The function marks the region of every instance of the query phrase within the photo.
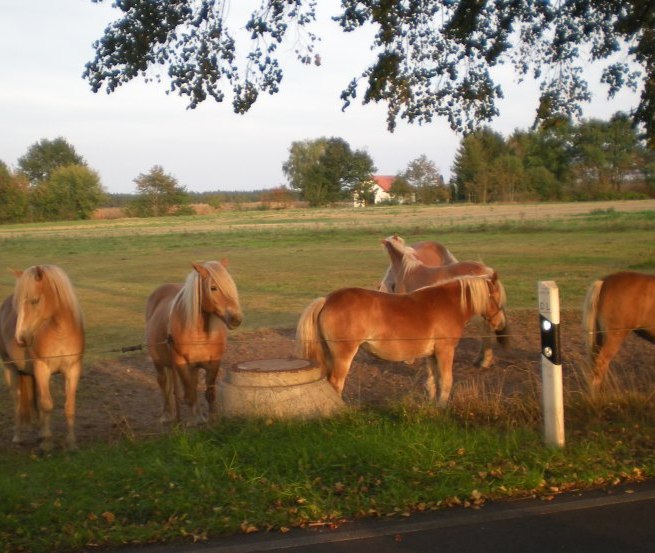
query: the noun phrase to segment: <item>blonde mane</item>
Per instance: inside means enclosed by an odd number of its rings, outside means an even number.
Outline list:
[[[183,286],[174,299],[171,305],[171,310],[178,305],[182,307],[181,311],[183,319],[187,322],[195,321],[201,316],[201,304],[203,279],[199,273],[194,269],[188,274]],[[205,268],[209,274],[209,280],[213,282],[222,292],[225,297],[229,300],[231,299],[238,303],[238,294],[236,286],[231,276],[222,264],[216,261],[208,261],[201,264]]]
[[[70,279],[64,271],[58,266],[45,264],[30,267],[22,272],[17,279],[14,292],[13,304],[14,310],[18,313],[25,301],[36,296],[37,282],[41,281],[41,287],[45,290],[50,292],[51,298],[55,303],[55,310],[70,311],[78,325],[83,325],[82,311]]]
[[[488,284],[492,278],[485,276],[466,276],[450,279],[449,281],[437,284],[438,287],[450,282],[457,281],[461,282],[461,289],[460,304],[463,310],[468,304],[472,310],[477,316],[485,313],[488,307],[490,296]],[[502,307],[506,304],[506,295],[504,287],[501,282],[497,279],[496,284],[500,292],[499,306]]]
[[[410,246],[406,245],[405,240],[399,236],[393,235],[386,238],[386,243],[390,245],[401,258],[398,277],[397,278],[398,281],[402,281],[418,266],[423,266],[422,262],[418,259],[416,250]]]

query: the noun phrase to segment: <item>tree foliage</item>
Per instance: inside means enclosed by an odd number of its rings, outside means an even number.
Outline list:
[[[375,169],[373,162],[368,153],[362,150],[353,151],[348,143],[340,138],[320,138],[318,139],[293,142],[289,150],[289,158],[283,165],[283,172],[288,178],[290,187],[300,191],[301,197],[312,206],[324,205],[345,199],[349,194],[366,194],[366,187]]]
[[[43,139],[31,146],[25,155],[18,159],[18,165],[20,169],[27,177],[31,185],[35,185],[40,182],[47,180],[53,171],[59,167],[74,165],[86,165],[84,159],[78,155],[73,146],[68,143],[64,138],[59,137],[53,140]]]
[[[98,174],[84,165],[74,164],[55,168],[51,173],[48,178],[33,186],[30,193],[34,219],[45,221],[89,219],[97,207],[102,203],[104,192]]]
[[[402,179],[410,185],[414,192],[415,198],[418,203],[431,204],[450,200],[450,191],[445,187],[443,178],[436,165],[423,154],[410,162],[402,175]],[[398,185],[395,186],[397,191]]]
[[[178,185],[177,179],[171,175],[166,173],[160,165],[154,165],[149,172],[140,174],[134,181],[137,188],[137,198],[127,207],[127,213],[132,216],[145,217],[163,216],[173,214],[187,214],[191,212],[189,205],[189,196],[185,187]]]
[[[618,113],[609,121],[587,120],[575,125],[563,120],[556,125],[546,126],[529,132],[517,131],[506,140],[499,134],[487,129],[474,132],[463,138],[456,153],[452,180],[458,200],[475,202],[545,200],[585,200],[651,196],[655,191],[652,169],[655,158],[655,151],[644,146],[625,114]]]
[[[0,161],[0,224],[21,222],[26,219],[28,211],[28,184],[24,176],[20,175],[14,175],[4,162]]]
[[[362,102],[384,102],[387,107],[387,126],[392,131],[399,119],[422,123],[444,116],[454,130],[470,132],[498,114],[497,102],[504,95],[492,72],[499,64],[511,64],[518,78],[535,77],[542,90],[536,116],[543,121],[580,114],[581,105],[591,97],[582,69],[590,60],[604,63],[602,79],[611,97],[624,87],[641,88],[641,99],[633,114],[634,121],[644,126],[652,145],[655,137],[655,11],[652,0],[563,0],[557,3],[540,0],[429,0],[419,1],[341,0],[341,12],[334,18],[346,33],[370,25],[376,30],[372,46],[375,58],[362,74],[354,77],[341,95],[345,108],[361,93]],[[251,41],[248,53],[240,54],[231,27],[242,28],[243,22],[228,22],[228,0],[179,0],[175,2],[134,1],[113,3],[123,13],[95,44],[95,58],[87,64],[84,75],[95,92],[104,87],[109,92],[140,75],[150,80],[154,67],[166,69],[170,90],[188,97],[190,108],[210,97],[220,102],[231,92],[235,112],[244,113],[254,104],[260,92],[277,93],[283,74],[278,48],[290,34],[296,46],[296,54],[301,63],[321,63],[315,48],[318,37],[310,31],[318,10],[316,0],[264,0],[251,13],[244,27]]]

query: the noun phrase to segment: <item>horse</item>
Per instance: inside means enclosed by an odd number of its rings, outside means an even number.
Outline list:
[[[75,422],[77,389],[82,369],[82,361],[85,345],[83,315],[71,281],[59,266],[47,265],[34,265],[23,271],[15,271],[16,281],[13,294],[6,298],[0,307],[0,356],[3,360],[5,380],[9,388],[15,407],[15,422],[13,443],[22,443],[22,427],[33,420],[37,414],[40,422],[40,448],[47,451],[53,447],[51,420],[54,405],[50,390],[50,376],[60,372],[64,378],[66,399],[64,409],[67,425],[66,446],[71,449],[76,449]]]
[[[582,321],[585,332],[587,351],[591,367],[590,390],[593,395],[598,391],[607,373],[612,359],[618,352],[626,336],[632,332],[651,343],[655,343],[655,275],[629,271],[621,271],[606,276],[593,282],[588,289],[583,305]]]
[[[430,398],[440,407],[446,407],[452,386],[452,367],[455,350],[468,320],[475,315],[482,315],[494,330],[499,341],[504,344],[506,337],[503,333],[507,323],[504,307],[504,289],[495,272],[491,277],[463,277],[405,294],[392,294],[360,288],[344,288],[311,302],[301,314],[296,331],[297,354],[320,364],[323,374],[338,393],[342,394],[346,378],[355,355],[360,347],[379,358],[390,361],[405,361],[426,356],[430,369],[426,388]]]
[[[415,253],[418,260],[429,266],[442,266],[458,262],[457,258],[443,245],[434,241],[421,241],[405,247],[412,248]],[[378,290],[384,292],[395,292],[396,278],[391,264],[387,269],[383,278],[378,287]],[[404,240],[396,234],[387,239],[393,239],[405,245]]]
[[[198,406],[198,383],[199,369],[204,369],[206,386],[205,395],[211,418],[215,413],[216,381],[227,343],[227,330],[236,328],[241,324],[243,317],[236,285],[226,268],[226,260],[192,263],[193,270],[187,275],[184,284],[165,284],[154,290],[147,300],[145,337],[148,352],[157,372],[157,380],[162,394],[163,411],[159,421],[167,423],[180,421],[179,398],[179,386],[183,388],[185,401],[197,423],[206,421]]]
[[[480,262],[471,261],[450,261],[446,264],[438,265],[430,265],[421,260],[415,248],[406,245],[404,240],[396,234],[382,240],[391,260],[391,270],[395,284],[394,289],[395,293],[407,293],[422,287],[432,285],[462,276],[484,276],[489,277],[495,272],[492,268]],[[490,338],[484,337],[474,366],[485,369],[490,367],[493,362],[493,350]],[[453,256],[444,258],[448,260],[453,260]],[[449,251],[442,246],[445,252]]]

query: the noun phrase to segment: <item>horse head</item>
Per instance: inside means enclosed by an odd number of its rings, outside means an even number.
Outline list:
[[[52,291],[48,285],[44,268],[40,266],[34,266],[22,271],[15,271],[16,283],[13,298],[13,305],[17,318],[15,330],[15,340],[21,347],[30,346],[33,342],[35,333],[43,321],[51,317],[54,309],[54,302],[52,296]]]
[[[507,333],[508,323],[505,310],[506,296],[504,287],[498,278],[497,272],[493,271],[492,275],[486,280],[489,292],[486,313],[482,314],[496,334],[497,341],[502,345],[506,347],[509,343],[509,337]]]
[[[193,267],[200,277],[201,295],[200,299],[202,312],[214,314],[225,322],[229,329],[237,328],[243,320],[243,316],[235,283],[225,267],[226,262],[211,261],[201,264],[192,263]]]

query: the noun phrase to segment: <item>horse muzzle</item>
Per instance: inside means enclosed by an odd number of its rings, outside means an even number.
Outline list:
[[[229,329],[233,329],[239,327],[243,320],[243,315],[240,313],[231,314],[233,313],[226,313],[225,318],[225,322]]]

